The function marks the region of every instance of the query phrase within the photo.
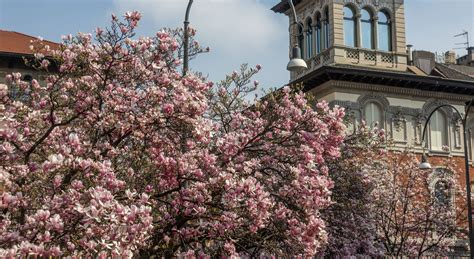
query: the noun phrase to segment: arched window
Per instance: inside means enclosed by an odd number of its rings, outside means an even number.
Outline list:
[[[315,38],[316,44],[316,52],[317,54],[321,53],[322,47],[322,30],[321,17],[319,14],[316,18],[315,34],[316,40]]]
[[[330,27],[329,20],[330,22],[329,15],[329,10],[327,6],[324,11],[325,19],[323,26],[324,40],[323,48],[325,49],[329,48],[330,43],[329,30],[329,25]]]
[[[381,107],[377,103],[373,102],[370,102],[366,104],[364,111],[365,115],[365,119],[368,126],[371,127],[383,128],[383,115]]]
[[[356,47],[356,21],[355,17],[354,12],[350,7],[346,6],[345,6],[343,10],[344,22],[344,27],[343,25],[344,33],[344,41],[346,46],[352,47]]]
[[[439,151],[443,150],[443,146],[447,146],[448,145],[447,136],[447,121],[446,117],[442,112],[438,111],[436,111],[432,116],[430,120],[430,131],[431,149],[434,150],[439,150]]]
[[[441,179],[436,182],[434,188],[434,197],[437,205],[447,206],[450,205],[451,198],[451,190],[450,185],[447,180]]]
[[[433,197],[433,201],[434,201],[433,205],[438,206],[449,207],[454,204],[454,200],[453,183],[455,181],[453,172],[445,168],[436,168],[430,175],[428,180],[430,189]]]
[[[304,58],[304,37],[303,30],[302,26],[297,26],[299,27],[298,30],[298,46],[300,47],[301,53],[300,53],[302,58],[303,56]]]
[[[390,17],[387,13],[382,11],[378,13],[378,49],[386,51],[392,51],[392,45],[391,26]]]
[[[361,40],[362,48],[373,49],[374,49],[373,30],[372,18],[372,14],[366,9],[362,9],[361,12]]]
[[[306,31],[306,58],[309,58],[313,56],[313,35],[312,22],[311,18],[307,20],[306,25],[307,30]]]

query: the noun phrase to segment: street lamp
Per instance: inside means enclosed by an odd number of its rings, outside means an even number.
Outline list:
[[[443,107],[449,107],[453,109],[462,120],[463,129],[464,147],[465,169],[467,201],[468,215],[469,234],[469,238],[470,258],[473,258],[474,244],[473,227],[472,223],[473,221],[472,216],[471,193],[470,181],[469,164],[468,158],[467,129],[467,118],[471,107],[474,102],[474,100],[472,100],[466,103],[464,119],[458,109],[456,109],[453,105],[447,104],[440,105],[435,108],[429,115],[425,122],[422,134],[423,153],[419,167],[421,169],[429,169],[432,167],[429,163],[426,155],[424,152],[424,144],[425,132],[428,124],[433,114],[439,109]]]
[[[421,162],[419,166],[420,169],[431,169],[431,166],[429,162],[428,161],[426,154],[423,153],[421,160]]]
[[[189,15],[193,0],[189,0],[186,11],[185,15],[184,28],[184,33],[183,37],[184,37],[183,41],[184,46],[183,63],[183,76],[185,76],[188,70],[189,56],[189,36],[188,32],[189,20]]]
[[[293,34],[290,32],[291,35],[295,36],[295,43],[292,50],[292,55],[290,60],[287,66],[287,70],[291,72],[298,72],[307,69],[307,65],[305,61],[301,58],[301,50],[299,46],[298,45],[298,41],[297,37],[298,35]],[[291,7],[293,13],[294,19],[296,25],[299,26],[304,27],[298,21],[294,5],[293,4],[292,0],[288,0],[289,3]]]

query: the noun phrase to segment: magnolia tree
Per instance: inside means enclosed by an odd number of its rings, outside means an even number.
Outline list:
[[[334,203],[322,213],[327,225],[329,235],[329,240],[325,255],[339,257],[353,255],[375,257],[386,255],[418,257],[430,255],[447,255],[456,240],[465,238],[465,234],[461,231],[465,225],[465,194],[453,169],[452,160],[448,159],[438,170],[420,170],[418,160],[415,154],[409,151],[399,152],[391,151],[387,153],[383,130],[367,128],[364,124],[353,134],[348,135],[343,145],[340,158],[330,163],[330,175],[334,182],[332,198]]]
[[[326,222],[329,238],[327,247],[324,252],[324,256],[335,257],[355,256],[368,257],[379,257],[384,255],[384,250],[379,241],[375,221],[375,203],[373,195],[378,182],[378,171],[382,170],[385,164],[381,158],[386,156],[384,147],[385,139],[384,130],[371,129],[363,123],[354,133],[347,136],[342,146],[341,157],[329,163],[330,177],[335,182],[331,197],[333,204],[321,214]]]
[[[383,244],[386,254],[396,256],[413,256],[420,257],[430,255],[448,255],[456,240],[465,239],[466,235],[463,231],[466,222],[465,193],[459,183],[458,176],[453,169],[452,161],[448,159],[442,167],[434,170],[419,170],[419,162],[414,153],[408,152],[394,153],[386,158],[386,167],[377,174],[377,185],[373,193],[376,226],[379,236],[379,241]]]
[[[140,13],[130,12],[121,20],[113,15],[110,29],[97,29],[94,37],[87,34],[66,37],[59,50],[51,50],[40,41],[34,48],[37,53],[31,65],[43,70],[58,68],[43,82],[23,82],[19,73],[7,75],[8,85],[1,85],[0,150],[0,257],[34,255],[45,256],[168,256],[205,256],[232,255],[253,256],[269,254],[280,256],[297,255],[311,256],[321,251],[327,241],[325,226],[319,212],[330,204],[331,180],[328,176],[327,162],[339,157],[339,148],[344,139],[343,109],[330,107],[322,101],[312,110],[303,93],[285,88],[250,106],[245,102],[245,96],[255,90],[257,83],[251,85],[250,78],[261,66],[237,71],[215,86],[192,72],[183,77],[179,72],[180,43],[171,31],[160,31],[153,37],[134,38],[134,30],[140,18]],[[192,44],[194,53],[202,52],[197,44]]]

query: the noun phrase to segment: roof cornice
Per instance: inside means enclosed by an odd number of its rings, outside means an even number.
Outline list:
[[[428,91],[442,92],[449,93],[469,95],[474,95],[474,81],[446,79],[434,76],[422,76],[400,72],[371,70],[360,68],[352,68],[332,66],[324,66],[294,81],[289,84],[299,84],[303,83],[304,87],[304,91],[309,91],[316,88],[325,82],[332,80],[344,81],[362,83],[368,83],[388,86],[391,87],[398,87]]]

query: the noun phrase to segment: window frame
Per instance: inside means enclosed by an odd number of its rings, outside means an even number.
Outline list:
[[[441,109],[436,111],[435,111],[431,117],[429,123],[428,122],[429,132],[429,149],[431,152],[442,153],[448,153],[451,151],[450,142],[449,125],[449,121],[448,119],[449,117],[447,113]],[[441,132],[441,146],[438,148],[433,146],[433,125],[432,127],[434,120],[438,125],[436,126],[440,126],[439,125],[438,121],[439,115],[443,116],[444,122],[441,126],[442,131]],[[444,150],[443,151],[443,146],[447,146],[449,149],[448,151]],[[444,141],[446,142],[443,142],[443,136],[444,137]]]
[[[373,105],[378,108],[380,113],[379,118],[380,116],[380,121],[378,121],[378,129],[385,129],[385,110],[383,105],[376,100],[370,100],[366,102],[365,101],[363,108],[363,118],[367,125],[368,126],[373,129],[373,125],[371,125],[375,122],[373,120],[369,125],[367,118],[367,109],[369,105]]]
[[[367,7],[365,7],[361,9],[360,16],[360,34],[359,36],[361,40],[360,42],[361,44],[360,48],[371,49],[375,49],[375,42],[374,21],[374,17],[373,12]],[[370,46],[365,46],[364,41],[364,40],[366,36],[364,33],[364,24],[369,25],[370,30],[368,34],[369,34],[370,40]],[[368,13],[369,18],[368,19],[364,19],[364,12]]]
[[[328,49],[330,46],[330,29],[329,8],[327,5],[323,10],[325,18],[323,22],[323,31],[324,35],[323,50]]]
[[[455,209],[456,194],[455,190],[453,186],[454,181],[456,181],[454,172],[448,168],[444,167],[437,167],[432,170],[429,176],[428,181],[428,189],[429,187],[431,197],[435,199],[433,205],[440,205],[437,200],[436,194],[437,192],[436,188],[438,183],[442,181],[448,185],[449,189],[449,196],[445,198],[447,198],[448,203],[444,205],[451,209]]]
[[[358,37],[357,32],[357,13],[351,5],[345,5],[343,8],[343,33],[344,45],[348,47],[357,48]],[[348,44],[348,38],[347,40],[348,32],[347,34],[348,30],[346,29],[350,27],[348,25],[347,27],[347,22],[351,22],[352,34],[353,39],[352,40],[353,45]],[[352,15],[351,16],[351,17],[346,16],[346,10],[350,10]]]
[[[323,37],[321,15],[320,13],[317,13],[315,17],[315,22],[314,31],[315,35],[314,39],[315,43],[315,53],[316,55],[321,53],[323,49],[322,47],[323,45]]]
[[[313,45],[314,38],[313,31],[313,22],[311,18],[308,18],[305,23],[306,28],[304,38],[305,36],[305,45],[306,43],[305,50],[305,59],[309,59],[314,56]]]
[[[377,36],[376,34],[378,46],[375,47],[379,50],[390,52],[393,51],[393,34],[392,36],[393,31],[390,12],[384,9],[382,9],[377,12],[377,21],[376,26],[378,27],[377,30]],[[382,36],[381,31],[382,26],[386,27],[387,29],[387,35],[388,39],[386,39],[388,44],[388,48],[386,49],[382,49],[381,46],[381,42]],[[386,22],[381,21],[380,16],[382,14],[386,17]]]

